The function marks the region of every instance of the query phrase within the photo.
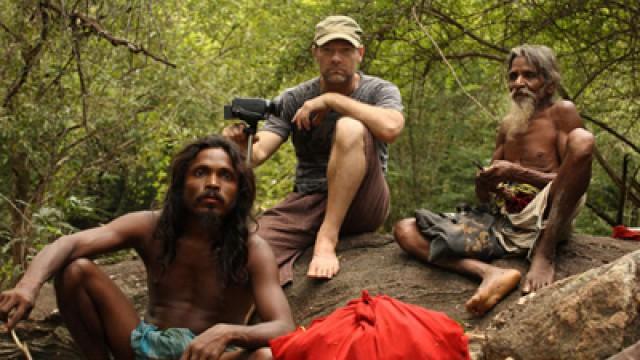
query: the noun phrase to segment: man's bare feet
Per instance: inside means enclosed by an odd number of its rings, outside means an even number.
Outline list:
[[[329,239],[318,236],[314,249],[314,253],[308,271],[307,276],[311,278],[322,279],[330,279],[338,273],[339,269],[339,261],[336,255],[335,248],[337,241],[332,241]]]
[[[534,256],[531,262],[530,268],[526,276],[522,291],[525,294],[536,291],[553,283],[555,275],[555,264],[551,261],[542,255],[538,256]]]
[[[338,231],[332,229],[326,230],[327,226],[323,223],[317,234],[316,241],[314,246],[313,257],[310,263],[307,275],[309,278],[322,279],[330,279],[338,273],[339,269],[339,261],[336,255],[335,249],[338,242]]]
[[[465,304],[467,311],[476,316],[483,315],[497,304],[502,299],[514,289],[518,286],[521,278],[520,272],[514,269],[492,268],[489,272],[485,274],[481,283],[476,292]]]
[[[339,269],[339,261],[335,253],[331,254],[314,254],[308,270],[307,276],[311,278],[322,279],[330,279],[338,273]]]

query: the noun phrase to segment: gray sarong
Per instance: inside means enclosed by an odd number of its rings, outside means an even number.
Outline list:
[[[506,256],[514,256],[526,254],[527,258],[531,257],[537,241],[548,222],[544,217],[552,182],[545,186],[523,210],[518,213],[508,213],[504,207],[497,211],[490,211],[489,207],[467,208],[456,213],[438,214],[424,209],[416,210],[416,221],[418,229],[424,237],[431,241],[429,257],[430,262],[444,256],[468,257],[488,261]],[[564,242],[568,240],[573,230],[573,220],[568,228],[563,230],[560,242]],[[587,200],[584,194],[571,216],[571,220],[575,218]]]
[[[444,257],[469,257],[487,261],[505,256],[505,252],[493,228],[496,218],[483,208],[467,209],[456,213],[438,214],[425,209],[416,210],[415,216],[418,229],[424,237],[430,240],[429,262]]]

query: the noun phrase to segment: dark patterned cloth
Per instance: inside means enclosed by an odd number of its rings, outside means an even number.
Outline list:
[[[535,195],[519,212],[510,212],[507,203],[497,204],[475,208],[458,209],[457,213],[438,214],[427,210],[416,210],[416,217],[417,226],[422,235],[430,242],[430,260],[434,260],[444,256],[475,258],[485,261],[507,256],[520,256],[525,255],[530,259],[534,250],[536,243],[547,223],[544,216],[549,200],[549,195],[552,183],[550,182],[541,190],[534,189]],[[564,242],[569,239],[573,230],[573,221],[561,230],[559,242]],[[571,216],[574,220],[587,199],[584,194]],[[519,193],[530,192],[522,184],[517,187],[508,189]]]
[[[458,257],[468,257],[487,261],[505,256],[506,252],[500,243],[493,228],[497,218],[486,209],[482,208],[468,208],[456,213],[440,214],[424,209],[416,210],[415,216],[417,226],[421,234],[430,241],[429,261],[433,261],[443,257],[453,256]]]

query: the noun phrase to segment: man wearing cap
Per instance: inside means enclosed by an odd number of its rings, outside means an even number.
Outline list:
[[[320,75],[282,93],[278,98],[282,106],[280,117],[271,116],[258,133],[252,151],[253,165],[257,166],[267,159],[291,136],[298,162],[294,190],[279,204],[265,212],[259,220],[259,235],[271,244],[280,267],[280,280],[283,285],[292,280],[292,264],[308,246],[314,245],[314,251],[307,275],[313,278],[330,279],[340,271],[335,249],[340,235],[350,235],[374,231],[383,223],[389,211],[389,190],[384,177],[387,160],[387,144],[392,143],[400,134],[404,126],[401,98],[398,88],[390,82],[357,71],[365,52],[361,39],[362,30],[355,20],[346,16],[330,16],[317,24],[311,52],[319,68]],[[222,132],[245,148],[247,140],[242,125],[232,125]]]

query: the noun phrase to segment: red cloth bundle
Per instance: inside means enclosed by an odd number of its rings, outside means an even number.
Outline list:
[[[629,240],[633,240],[640,241],[640,231],[635,230],[627,227],[623,225],[620,225],[613,227],[613,232],[612,237],[615,238]]]
[[[401,302],[385,295],[371,297],[365,289],[360,299],[351,300],[346,306],[338,309],[328,316],[314,320],[308,329],[301,328],[290,334],[274,339],[270,344],[275,360],[364,360],[439,359],[445,360],[470,359],[468,351],[468,340],[459,324],[442,313],[428,310],[421,307]]]

